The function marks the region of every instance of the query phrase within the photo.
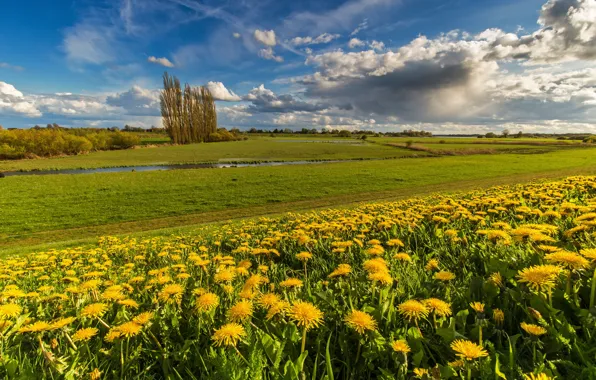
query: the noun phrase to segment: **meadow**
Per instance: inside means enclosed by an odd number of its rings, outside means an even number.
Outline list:
[[[43,378],[294,379],[547,379],[592,378],[596,372],[594,307],[596,303],[596,177],[573,177],[558,181],[496,187],[460,194],[363,204],[357,207],[287,215],[200,229],[193,233],[143,239],[104,237],[92,247],[39,252],[0,260],[0,323],[2,355],[0,368],[3,378]]]

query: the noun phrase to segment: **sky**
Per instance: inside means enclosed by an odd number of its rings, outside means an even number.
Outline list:
[[[1,2],[0,23],[0,126],[19,128],[56,123],[66,127],[161,126],[159,91],[164,71],[193,86],[207,85],[217,100],[218,118],[220,127],[247,129],[302,128],[395,131],[411,129],[454,134],[510,131],[562,133],[596,132],[596,0],[229,0],[24,0]]]

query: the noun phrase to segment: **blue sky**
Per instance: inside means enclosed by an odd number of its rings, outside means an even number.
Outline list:
[[[548,132],[596,132],[596,0],[391,0],[307,1],[92,0],[32,0],[3,3],[0,36],[0,124],[6,127],[25,127],[56,122],[69,127],[125,125],[160,126],[158,90],[164,70],[193,85],[207,85],[218,99],[219,124],[226,127],[375,129],[380,130],[424,129],[439,133],[463,133],[507,129]]]

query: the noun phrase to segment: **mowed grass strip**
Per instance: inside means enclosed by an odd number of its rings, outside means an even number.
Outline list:
[[[444,184],[525,174],[592,174],[596,168],[596,152],[592,150],[570,150],[537,155],[492,155],[353,162],[277,167],[183,170],[178,171],[11,177],[0,179],[0,209],[2,213],[0,228],[0,247],[15,244],[45,232],[54,232],[76,228],[90,228],[88,233],[119,233],[118,224],[189,215],[196,216],[178,223],[202,223],[201,213],[241,209],[263,205],[265,210],[278,210],[271,205],[293,202],[337,198],[338,202],[324,203],[319,206],[326,206],[374,199],[363,194],[399,190],[411,196],[417,195],[422,187],[437,185],[436,190],[442,190]],[[145,222],[131,227],[129,231],[166,227],[160,223]],[[35,242],[51,241],[51,233]],[[292,206],[279,208],[279,212],[292,210]],[[228,218],[240,215],[240,211],[232,211]],[[108,224],[115,226],[107,229],[96,228]],[[307,207],[317,207],[311,202]]]
[[[40,159],[4,161],[0,161],[0,171],[19,171],[91,168],[196,163],[224,161],[280,161],[378,159],[418,156],[429,155],[424,152],[414,152],[404,148],[388,146],[347,139],[318,139],[314,138],[300,139],[287,139],[281,138],[259,138],[242,141],[217,143],[192,144],[186,145],[149,147],[125,150],[93,152],[85,155]]]

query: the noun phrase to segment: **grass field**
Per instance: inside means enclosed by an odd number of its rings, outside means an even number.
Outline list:
[[[0,161],[0,171],[69,169],[174,164],[198,163],[224,161],[288,161],[313,160],[380,159],[428,155],[424,152],[415,152],[402,148],[362,142],[357,140],[339,139],[318,139],[310,138],[302,139],[270,138],[263,137],[242,141],[219,143],[197,144],[178,146],[166,146],[115,151],[102,151],[83,155],[44,159],[9,161]]]
[[[159,172],[10,177],[0,180],[0,208],[3,213],[3,222],[0,226],[0,248],[7,248],[112,234],[217,221],[237,217],[288,211],[299,208],[328,206],[396,196],[417,195],[419,191],[457,190],[462,181],[483,181],[483,185],[497,184],[507,176],[559,176],[571,174],[592,173],[596,170],[596,150],[567,150],[535,155],[489,155],[334,163],[321,165],[188,170]]]
[[[147,239],[106,237],[87,248],[81,247],[0,259],[2,357],[0,374],[3,378],[276,379],[468,379],[592,379],[596,371],[593,309],[596,304],[596,212],[596,177],[574,177],[555,182],[502,186],[463,194],[367,204],[352,208],[324,210],[249,221],[198,230],[193,233]]]

